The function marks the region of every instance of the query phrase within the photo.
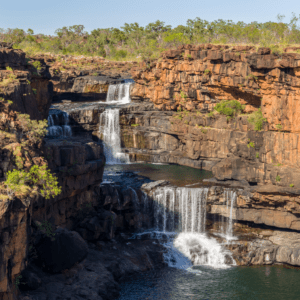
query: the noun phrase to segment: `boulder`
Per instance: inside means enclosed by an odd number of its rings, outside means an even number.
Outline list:
[[[88,245],[80,235],[76,232],[61,228],[58,228],[55,232],[55,237],[53,238],[47,236],[42,239],[37,247],[38,256],[40,262],[48,272],[55,273],[60,272],[65,269],[68,269],[77,263],[82,261],[86,257],[88,253]]]

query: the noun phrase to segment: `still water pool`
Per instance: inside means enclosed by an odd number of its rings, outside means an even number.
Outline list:
[[[205,185],[202,180],[208,178],[213,178],[212,172],[204,170],[192,168],[187,166],[158,164],[136,163],[126,164],[106,165],[105,170],[105,174],[116,172],[129,171],[134,171],[139,175],[147,177],[153,181],[160,180],[167,180],[172,184],[179,187],[190,185],[196,186],[195,184]]]
[[[234,267],[227,269],[214,269],[202,267],[193,268],[193,272],[188,272],[184,270],[167,267],[160,270],[147,272],[130,278],[121,284],[121,295],[117,300],[156,300],[160,299],[165,300],[197,299],[218,300],[222,299],[239,300],[253,300],[292,300],[300,299],[300,286],[299,282],[300,276],[300,271],[296,269],[288,269],[281,266],[262,266],[260,267]]]

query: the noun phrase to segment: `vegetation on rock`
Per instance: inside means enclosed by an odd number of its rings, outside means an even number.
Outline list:
[[[235,100],[223,100],[215,106],[214,109],[221,114],[226,115],[228,119],[232,118],[243,111],[244,107],[239,101]]]
[[[262,112],[260,107],[259,109],[248,116],[248,122],[254,125],[254,129],[255,131],[259,131],[262,130],[263,126],[263,123],[267,121],[266,118],[263,117]]]
[[[40,155],[40,148],[42,140],[47,132],[47,120],[39,121],[30,119],[29,115],[16,112],[9,109],[9,105],[2,97],[0,104],[2,112],[0,118],[0,128],[5,128],[5,130],[0,132],[6,139],[2,144],[2,149],[12,154],[14,161],[6,174],[6,180],[0,184],[0,190],[3,198],[5,194],[11,199],[15,196],[22,197],[38,194],[48,199],[57,195],[62,191],[58,184],[57,178],[51,174],[46,162]]]
[[[40,166],[35,165],[30,168],[29,173],[24,170],[19,170],[15,169],[7,172],[7,178],[4,184],[6,188],[8,194],[11,198],[16,195],[17,196],[25,196],[29,194],[30,191],[33,194],[39,194],[46,198],[46,199],[50,199],[50,197],[54,197],[61,193],[61,189],[58,185],[57,178],[51,174],[46,165]]]

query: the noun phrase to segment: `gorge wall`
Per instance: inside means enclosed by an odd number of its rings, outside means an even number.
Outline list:
[[[105,65],[104,61],[83,59],[81,65],[75,63],[75,58],[42,55],[26,60],[24,52],[6,47],[0,49],[0,98],[14,102],[1,105],[1,147],[0,180],[5,180],[5,173],[15,167],[13,153],[20,142],[12,135],[22,130],[15,118],[15,111],[29,114],[32,119],[40,120],[48,117],[52,99],[56,102],[50,113],[68,112],[73,137],[55,139],[47,136],[40,145],[32,145],[28,148],[29,156],[24,151],[20,155],[28,160],[28,167],[45,161],[58,178],[63,193],[53,199],[47,200],[37,195],[9,199],[4,197],[0,199],[1,242],[0,299],[14,299],[16,278],[28,265],[39,226],[50,223],[53,232],[61,227],[78,232],[86,241],[95,243],[100,250],[107,246],[99,241],[111,241],[122,233],[131,233],[139,228],[139,223],[152,224],[149,215],[136,213],[136,201],[142,202],[145,196],[138,183],[135,190],[125,185],[101,185],[105,162],[99,128],[100,116],[107,106],[91,102],[105,99],[109,83],[119,82],[130,77],[129,70],[135,82],[131,90],[132,103],[124,105],[120,108],[121,141],[123,149],[130,157],[131,161],[172,163],[211,170],[216,178],[210,182],[216,185],[228,185],[239,191],[233,212],[236,222],[296,233],[300,230],[299,132],[297,123],[300,76],[300,55],[294,53],[272,54],[268,48],[255,49],[249,46],[234,47],[206,45],[194,46],[187,45],[165,53],[159,60],[142,64],[132,63],[116,63]],[[291,240],[277,233],[277,244],[264,243],[265,251],[255,257],[251,263],[283,263],[299,265],[297,248],[292,251],[280,247]],[[210,188],[207,208],[208,214],[228,217],[222,188]],[[231,120],[220,114],[208,114],[223,99],[240,101],[245,107],[244,112]],[[145,270],[152,267],[155,255],[150,247],[141,267],[133,255],[128,255],[126,262],[130,266],[125,270]],[[100,269],[114,288],[121,271],[112,260],[105,266],[105,258]],[[253,125],[248,122],[248,115],[260,107],[265,120],[262,131],[255,131]],[[264,253],[274,253],[269,261],[264,260]],[[104,298],[107,292],[102,291],[97,294]],[[99,285],[99,281],[93,281],[93,289]],[[82,105],[77,105],[75,101],[87,101]],[[87,290],[78,292],[84,298]],[[88,271],[97,273],[89,264]],[[117,245],[109,245],[111,252]],[[74,278],[74,292],[78,282]],[[113,270],[110,276],[106,270]]]
[[[5,180],[7,172],[19,168],[18,163],[22,162],[22,167],[26,172],[34,165],[40,166],[47,165],[58,180],[61,192],[58,196],[48,199],[42,196],[34,185],[28,192],[10,195],[6,189],[1,188],[0,207],[0,300],[29,299],[26,293],[33,290],[32,296],[41,299],[61,297],[75,297],[83,299],[88,295],[94,299],[111,299],[118,294],[118,280],[127,274],[150,269],[163,263],[161,255],[157,255],[161,250],[158,245],[134,243],[130,250],[119,234],[133,233],[138,227],[136,209],[136,192],[127,186],[101,186],[105,162],[103,147],[93,123],[82,124],[79,120],[89,121],[90,116],[98,121],[99,113],[78,114],[78,118],[72,119],[74,136],[55,138],[47,136],[42,140],[36,141],[29,138],[39,126],[30,130],[22,120],[21,114],[28,114],[31,120],[42,120],[48,117],[53,95],[61,93],[55,86],[55,76],[47,59],[42,56],[26,58],[25,53],[2,44],[0,50],[0,107],[1,111],[0,128],[1,143],[0,176],[1,183]],[[79,77],[77,81],[72,83],[80,95],[74,96],[75,100],[79,99],[89,100],[102,97],[102,90],[86,91],[86,84],[91,79],[82,79],[85,75],[80,72],[72,79]],[[113,76],[100,76],[96,82],[97,87],[106,92],[110,82],[115,82]],[[64,271],[66,276],[62,278],[47,273]],[[69,250],[53,256],[62,247]],[[94,135],[88,133],[91,129],[95,130]],[[117,237],[121,239],[118,244],[114,239]],[[127,255],[121,255],[126,247]],[[58,84],[65,82],[59,77]],[[98,252],[107,248],[111,251]],[[52,237],[56,235],[57,243]]]

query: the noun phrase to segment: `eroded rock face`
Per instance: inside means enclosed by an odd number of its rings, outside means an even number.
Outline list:
[[[198,110],[205,112],[210,112],[218,101],[225,99],[231,100],[235,99],[246,105],[246,112],[251,112],[261,106],[263,114],[267,119],[271,130],[279,130],[275,124],[281,124],[282,130],[290,132],[299,132],[298,120],[299,116],[295,105],[300,96],[299,92],[300,80],[300,54],[294,53],[285,53],[280,56],[271,53],[269,48],[261,48],[256,52],[252,47],[247,47],[242,50],[238,48],[228,49],[228,46],[201,45],[197,46],[186,45],[178,48],[178,50],[167,51],[159,61],[150,63],[146,68],[133,70],[133,78],[136,83],[131,93],[132,99],[141,99],[154,102],[157,107],[164,110],[174,110],[181,108],[189,111]]]
[[[47,118],[52,100],[53,86],[49,79],[50,79],[50,74],[43,60],[40,63],[39,71],[30,64],[36,61],[32,60],[26,60],[24,51],[5,48],[0,48],[0,81],[2,81],[0,88],[0,96],[7,100],[13,101],[11,108],[22,113],[30,114],[31,119],[35,119],[39,120]],[[12,71],[4,69],[6,68],[12,68]]]

